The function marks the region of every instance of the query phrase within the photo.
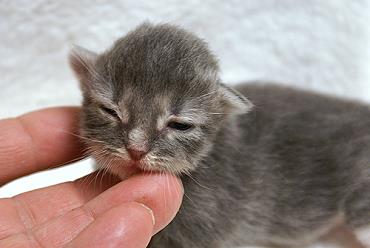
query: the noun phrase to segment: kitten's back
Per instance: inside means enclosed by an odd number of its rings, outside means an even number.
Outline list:
[[[338,208],[346,214],[350,225],[359,226],[370,223],[370,106],[360,102],[340,99],[332,96],[270,84],[253,83],[238,86],[237,89],[248,97],[255,105],[255,110],[248,115],[241,117],[240,122],[244,135],[244,141],[248,145],[262,147],[265,153],[270,154],[270,163],[278,164],[277,168],[272,165],[271,172],[282,176],[278,180],[282,191],[288,191],[286,198],[280,197],[279,201],[288,201],[282,205],[290,206],[299,200],[309,200],[312,194],[312,205],[309,201],[305,204],[311,207],[323,208],[328,210]],[[296,187],[302,187],[299,191],[294,188],[289,189],[289,186]],[[291,210],[301,211],[298,205]],[[249,141],[253,138],[254,145]],[[285,185],[287,178],[289,182]]]

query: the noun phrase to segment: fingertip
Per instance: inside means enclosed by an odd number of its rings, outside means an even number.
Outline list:
[[[0,165],[3,169],[0,178],[0,184],[5,183],[13,179],[41,170],[65,164],[67,162],[82,156],[83,145],[79,138],[74,135],[78,129],[78,122],[80,109],[77,107],[56,107],[52,108],[44,109],[25,114],[15,118],[0,120],[0,138],[3,142],[0,145],[0,154],[2,158]]]
[[[184,190],[180,179],[173,175],[152,173],[150,174],[145,173],[136,175],[117,184],[90,201],[87,205],[91,209],[96,213],[102,213],[125,202],[136,202],[141,203],[148,207],[153,213],[155,221],[153,232],[155,234],[169,224],[176,215],[181,205]]]
[[[148,195],[143,195],[135,200],[141,203],[150,208],[153,212],[155,222],[153,234],[157,233],[170,223],[174,218],[179,210],[181,205],[184,192],[183,186],[181,180],[177,177],[173,175],[165,174],[143,174],[138,176],[140,180],[146,180],[147,187],[151,187],[151,189],[147,191]]]
[[[43,109],[31,112],[20,116],[15,119],[21,123],[25,131],[31,138],[32,143],[30,145],[33,150],[37,158],[37,162],[36,166],[42,169],[62,165],[67,162],[82,155],[83,145],[78,135],[79,123],[80,108],[76,107],[69,107],[56,107]]]

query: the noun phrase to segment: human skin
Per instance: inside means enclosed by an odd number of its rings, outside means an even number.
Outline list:
[[[139,174],[121,182],[110,175],[96,172],[72,182],[68,182],[20,194],[11,198],[0,199],[0,247],[118,247],[137,248],[146,247],[152,236],[167,225],[174,218],[181,204],[183,193],[181,181],[176,177],[165,174]],[[76,134],[78,125],[79,107],[58,107],[33,112],[15,118],[0,120],[0,186],[19,177],[35,172],[62,165],[84,157],[84,148]]]

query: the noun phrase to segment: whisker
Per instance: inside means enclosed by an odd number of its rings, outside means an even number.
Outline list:
[[[185,193],[185,190],[184,192],[184,196],[194,205],[196,205],[194,201]]]
[[[81,135],[74,133],[63,130],[60,130],[60,131],[65,133],[68,134],[72,135],[81,139],[90,141],[98,143],[103,143],[104,145],[104,142],[91,138],[87,137],[85,137]]]
[[[207,187],[201,184],[196,180],[195,181],[195,177],[194,179],[189,172],[185,172],[185,174],[199,186],[203,188],[208,190],[212,190],[213,192],[213,189]]]
[[[95,70],[84,61],[78,53],[72,51],[72,54],[80,63],[90,74],[95,80],[100,81],[104,80],[96,70]]]
[[[84,154],[78,157],[67,161],[62,163],[56,164],[49,168],[50,169],[52,169],[63,166],[79,161],[83,161],[87,159],[88,159],[88,155]]]
[[[230,113],[216,113],[215,113],[210,112],[206,114],[210,115],[233,115]]]
[[[208,93],[204,94],[200,96],[198,96],[192,99],[199,99],[211,97],[212,95],[218,93],[218,91],[216,90],[214,91],[212,91]]]

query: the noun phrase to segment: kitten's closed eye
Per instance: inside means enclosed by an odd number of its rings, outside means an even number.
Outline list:
[[[99,107],[102,111],[103,112],[115,118],[120,119],[120,118],[117,112],[114,110],[110,108],[106,107],[102,105],[99,106]]]
[[[186,131],[192,129],[194,126],[192,124],[186,123],[175,121],[171,121],[169,122],[168,122],[167,126],[170,128],[181,131]]]

